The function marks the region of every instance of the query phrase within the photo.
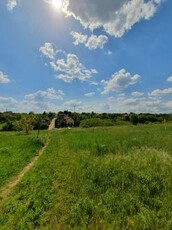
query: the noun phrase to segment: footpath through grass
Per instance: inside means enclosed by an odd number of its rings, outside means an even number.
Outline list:
[[[37,138],[36,137],[36,132],[31,135],[27,135],[19,133],[9,132],[0,132],[0,191],[2,187],[12,176],[13,176],[18,174],[23,168],[24,166],[28,164],[31,160],[37,153],[44,143],[43,138],[42,140]]]
[[[131,229],[146,230],[157,229],[172,230],[172,158],[172,126],[151,125],[149,126],[127,127],[101,128],[93,129],[64,130],[52,132],[50,144],[39,160],[26,176],[22,180],[7,199],[1,202],[0,207],[0,229],[18,229],[22,230],[33,229],[52,229],[56,230],[85,229],[116,230]]]

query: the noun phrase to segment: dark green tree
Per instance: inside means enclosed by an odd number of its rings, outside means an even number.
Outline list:
[[[136,114],[131,114],[130,117],[130,121],[133,125],[137,125],[138,123],[138,115]]]

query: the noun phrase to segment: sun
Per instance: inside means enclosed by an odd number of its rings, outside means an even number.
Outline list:
[[[57,9],[61,9],[62,7],[62,1],[64,0],[51,0],[53,7]]]

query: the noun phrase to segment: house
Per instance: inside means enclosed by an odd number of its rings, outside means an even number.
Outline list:
[[[71,112],[65,111],[63,112],[59,112],[57,115],[57,124],[58,124],[57,126],[58,128],[63,127],[70,127],[74,126],[75,122],[73,118],[71,116]]]
[[[64,115],[64,122],[67,127],[71,127],[74,126],[74,120],[70,117],[68,115]]]

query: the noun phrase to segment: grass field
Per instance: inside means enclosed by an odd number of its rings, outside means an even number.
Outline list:
[[[0,132],[0,189],[6,183],[9,178],[15,175],[19,172],[20,172],[23,167],[31,160],[42,146],[43,142],[39,139],[36,138],[36,132],[31,135],[23,135],[19,133],[5,132]]]
[[[1,201],[0,208],[0,229],[18,229],[22,230],[33,229],[49,229],[60,230],[81,229],[120,230],[127,229],[150,230],[168,230],[172,229],[172,139],[172,125],[163,126],[163,125],[144,125],[142,126],[127,126],[108,128],[80,129],[76,129],[56,131],[51,132],[51,136],[49,145],[44,153],[35,165],[15,188],[7,199]]]
[[[6,123],[0,123],[0,130],[2,130],[5,124]]]

